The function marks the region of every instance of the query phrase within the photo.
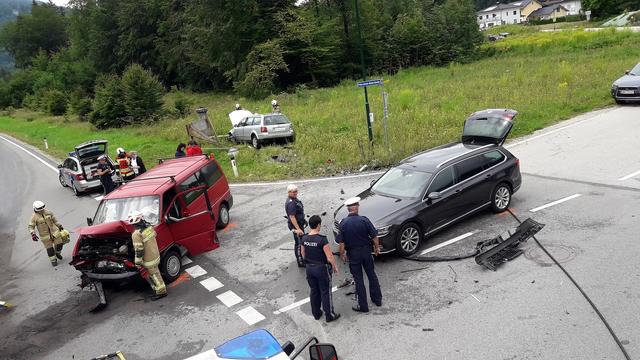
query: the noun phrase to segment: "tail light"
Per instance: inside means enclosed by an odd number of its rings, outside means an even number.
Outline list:
[[[75,175],[74,176],[75,180],[81,181],[79,180],[84,180],[84,176],[81,174],[77,174]]]
[[[267,127],[263,126],[260,128],[261,133],[267,133],[268,131]]]
[[[518,168],[520,164],[520,161],[517,157],[515,160],[515,164]]]

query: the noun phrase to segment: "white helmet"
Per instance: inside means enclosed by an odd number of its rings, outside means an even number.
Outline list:
[[[273,99],[271,102],[271,105],[274,106],[278,104],[277,100]]]
[[[239,105],[241,104],[237,103],[235,105],[235,109],[238,110],[239,110],[241,106]]]
[[[45,209],[45,204],[41,201],[35,201],[33,204],[33,208],[35,212],[39,212]]]
[[[143,214],[139,211],[137,210],[133,210],[129,213],[128,218],[129,225],[130,224],[136,224],[143,220],[144,218]]]
[[[140,211],[144,220],[149,223],[153,224],[156,223],[157,219],[157,213],[151,206],[147,206]]]
[[[125,150],[121,147],[120,147],[116,149],[117,154],[120,154],[125,153]]]

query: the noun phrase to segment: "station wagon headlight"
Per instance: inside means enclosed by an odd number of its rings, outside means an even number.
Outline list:
[[[613,84],[611,90],[613,93],[617,92],[618,88],[618,85]]]
[[[382,237],[388,235],[390,231],[391,225],[386,225],[388,226],[377,227],[376,229],[378,233],[378,237]]]

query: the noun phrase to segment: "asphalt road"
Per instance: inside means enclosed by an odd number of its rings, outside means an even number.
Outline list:
[[[435,263],[419,263],[392,256],[381,256],[376,264],[383,291],[383,306],[363,315],[352,312],[351,286],[334,292],[335,307],[344,317],[331,324],[313,320],[308,303],[291,307],[309,295],[303,270],[296,268],[291,239],[283,219],[286,183],[232,187],[235,201],[230,227],[219,232],[221,247],[184,265],[195,276],[200,268],[208,273],[196,277],[184,276],[184,280],[169,288],[170,296],[157,302],[147,302],[145,286],[108,289],[110,307],[98,314],[87,313],[96,300],[93,292],[78,289],[79,274],[65,263],[52,269],[41,245],[30,240],[26,228],[34,199],[45,201],[67,228],[81,227],[99,203],[90,195],[79,198],[60,186],[53,170],[7,141],[0,139],[0,184],[3,205],[0,210],[0,298],[17,304],[10,312],[0,313],[0,354],[9,359],[84,359],[120,349],[130,359],[181,359],[210,349],[222,342],[254,328],[266,328],[282,341],[291,340],[299,345],[311,335],[336,345],[341,359],[377,359],[385,357],[407,359],[624,359],[610,334],[580,293],[532,240],[525,245],[525,254],[493,272],[476,265],[473,259]],[[530,217],[547,225],[536,237],[563,264],[603,313],[633,359],[640,358],[640,329],[637,324],[640,301],[640,269],[637,264],[640,206],[640,142],[640,107],[615,107],[587,114],[510,143],[509,148],[522,161],[523,187],[514,197],[511,209],[521,220]],[[509,215],[483,212],[427,240],[423,250],[470,232],[466,238],[430,253],[437,256],[468,252],[477,242],[514,229],[518,223]],[[297,183],[308,214],[324,214],[323,231],[331,237],[332,212],[342,201],[364,189],[376,175]],[[342,265],[333,285],[347,276],[348,267]],[[64,248],[65,261],[69,259],[71,248]],[[238,296],[233,303],[229,291]],[[254,318],[245,314],[254,309]]]

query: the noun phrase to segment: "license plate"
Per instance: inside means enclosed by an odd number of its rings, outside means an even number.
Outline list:
[[[275,127],[274,130],[276,132],[282,132],[286,130],[286,127]]]
[[[633,90],[619,90],[620,94],[629,95],[635,94],[635,91]]]

